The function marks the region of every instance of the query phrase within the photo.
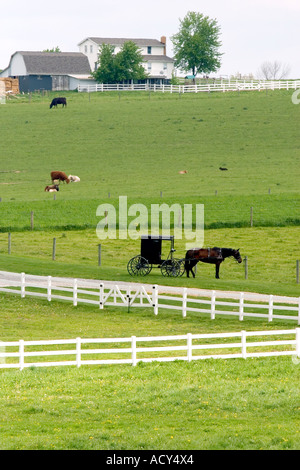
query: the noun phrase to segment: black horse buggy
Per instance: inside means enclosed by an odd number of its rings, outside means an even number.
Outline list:
[[[157,265],[161,270],[162,275],[175,277],[182,276],[185,270],[183,260],[175,259],[173,255],[175,251],[174,246],[174,236],[161,236],[141,235],[141,250],[140,254],[134,257],[128,262],[127,269],[130,275],[135,276],[135,275],[144,276],[148,275],[151,272],[153,265]],[[171,246],[169,254],[165,260],[162,259],[162,241],[170,241]]]

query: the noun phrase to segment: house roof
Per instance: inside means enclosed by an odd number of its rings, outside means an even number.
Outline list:
[[[49,74],[54,75],[81,74],[85,75],[91,73],[90,65],[87,56],[81,53],[75,52],[61,52],[57,53],[47,52],[19,51],[14,54],[22,54],[26,68],[28,74],[37,74],[42,75]]]
[[[88,37],[82,41],[77,45],[79,45],[86,41],[88,39],[89,39],[98,44],[105,44],[118,45],[122,45],[125,43],[123,42],[131,41],[138,45],[139,46],[158,46],[165,45],[160,41],[155,39],[135,38],[110,38],[92,37]]]
[[[152,62],[150,61],[157,62],[174,62],[174,59],[171,58],[165,55],[143,55],[143,60],[146,62]]]

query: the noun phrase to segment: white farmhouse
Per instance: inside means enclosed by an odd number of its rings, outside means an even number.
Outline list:
[[[124,42],[131,41],[135,43],[139,48],[143,57],[143,65],[149,76],[146,83],[153,84],[160,84],[168,82],[172,77],[174,69],[174,60],[166,55],[166,37],[162,36],[160,41],[153,39],[112,38],[89,37],[78,43],[79,51],[87,56],[90,64],[91,70],[96,70],[98,66],[99,48],[102,44],[108,44],[114,46],[114,52],[117,53],[122,49]]]

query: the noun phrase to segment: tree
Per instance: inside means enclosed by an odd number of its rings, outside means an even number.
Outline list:
[[[92,73],[93,76],[97,82],[102,83],[115,83],[115,63],[114,65],[115,58],[113,53],[114,51],[114,47],[110,45],[106,44],[102,44],[99,49],[99,56],[98,60],[99,66],[96,71]]]
[[[180,28],[179,32],[171,37],[174,48],[174,52],[175,66],[187,72],[191,71],[194,77],[199,73],[208,73],[217,71],[221,64],[220,59],[222,54],[219,50],[221,43],[219,39],[220,32],[220,28],[215,20],[196,12],[188,12],[184,19],[180,21]]]
[[[42,51],[44,52],[50,52],[48,53],[55,52],[61,52],[60,48],[57,46],[55,47],[54,47],[51,49],[46,49]]]
[[[116,77],[118,82],[128,81],[129,80],[141,80],[147,78],[147,75],[144,68],[142,64],[143,58],[139,49],[137,45],[132,41],[128,41],[123,44],[122,50],[117,54],[116,53],[115,61]]]
[[[100,47],[100,52],[98,61],[99,66],[93,74],[95,80],[101,83],[118,83],[131,80],[141,80],[147,78],[147,75],[142,64],[143,59],[139,49],[135,43],[131,41],[125,41],[122,48],[117,54],[114,55],[114,47],[107,44],[102,44]]]
[[[287,77],[290,71],[290,67],[287,65],[285,65],[280,62],[275,60],[276,61],[270,62],[272,61],[266,61],[262,63],[258,72],[258,76],[267,80],[279,80]]]

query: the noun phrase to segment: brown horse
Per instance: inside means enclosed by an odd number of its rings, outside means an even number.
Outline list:
[[[228,257],[233,256],[240,264],[242,261],[242,259],[238,248],[238,250],[227,248],[221,248],[216,247],[212,248],[206,248],[187,250],[185,258],[185,270],[187,274],[187,277],[189,277],[189,273],[190,271],[195,279],[195,274],[192,269],[199,261],[216,265],[216,272],[215,277],[219,280],[219,272],[220,264]]]

